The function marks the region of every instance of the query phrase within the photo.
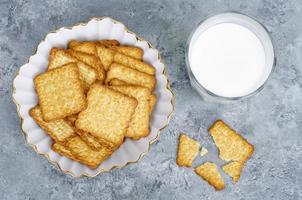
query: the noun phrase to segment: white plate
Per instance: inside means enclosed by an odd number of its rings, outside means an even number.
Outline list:
[[[119,168],[123,167],[130,163],[138,162],[149,150],[150,146],[158,137],[161,129],[168,125],[169,119],[173,111],[173,104],[174,96],[169,86],[169,82],[165,74],[165,67],[160,58],[158,51],[152,47],[149,43],[138,37],[134,33],[130,31],[121,23],[107,17],[103,18],[93,18],[88,23],[84,23],[68,28],[62,28],[54,32],[48,34],[43,41],[39,44],[35,55],[31,56],[28,62],[20,68],[19,72],[15,78],[13,84],[13,98],[17,107],[18,113],[22,121],[22,127],[27,143],[38,153],[45,156],[50,162],[57,165],[62,171],[75,177],[83,176],[93,177],[103,172],[107,172],[116,167]],[[52,140],[35,122],[29,115],[29,110],[37,104],[37,98],[33,82],[33,78],[47,69],[49,52],[52,47],[61,47],[66,48],[69,41],[74,39],[79,40],[90,40],[113,39],[117,40],[124,45],[130,45],[140,47],[144,52],[143,60],[156,68],[156,73],[157,85],[154,92],[158,99],[157,103],[151,117],[150,135],[137,141],[126,139],[124,143],[109,159],[105,161],[96,169],[92,169],[77,162],[71,160],[58,154],[51,149]]]

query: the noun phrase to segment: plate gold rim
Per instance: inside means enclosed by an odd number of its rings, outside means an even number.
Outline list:
[[[172,95],[171,102],[172,108],[171,112],[167,115],[167,122],[162,128],[158,130],[156,137],[152,140],[148,142],[148,148],[146,152],[142,152],[137,160],[133,161],[129,161],[123,165],[113,165],[110,169],[106,170],[101,170],[94,175],[90,175],[86,173],[82,173],[80,176],[76,176],[72,171],[67,170],[63,170],[60,166],[57,161],[52,161],[48,154],[38,152],[37,148],[34,144],[29,144],[27,139],[28,135],[26,131],[23,128],[23,124],[24,120],[20,114],[20,106],[14,97],[15,92],[16,94],[15,80],[19,75],[22,65],[17,72],[13,80],[12,89],[12,99],[16,106],[17,114],[21,122],[21,128],[27,145],[31,146],[36,153],[45,157],[46,157],[49,162],[58,168],[64,173],[69,175],[75,178],[88,177],[92,178],[97,176],[102,173],[110,172],[112,170],[116,168],[122,168],[126,167],[130,164],[137,163],[150,151],[151,145],[159,139],[161,131],[168,126],[174,109],[174,104],[175,96],[171,88],[169,80],[167,76],[167,69],[164,63],[161,58],[158,49],[158,60],[164,65],[164,69],[162,74],[166,77],[167,81],[166,89],[170,91]],[[122,23],[110,17],[92,17],[86,22],[81,22],[69,27],[61,27],[57,29],[46,34],[44,38],[40,43],[44,41],[49,34],[56,33],[61,29],[71,29],[76,26],[86,26],[91,20],[95,20],[100,21],[106,18],[110,19],[114,24],[120,24],[124,25],[125,31],[131,34],[135,35],[137,41],[142,41],[147,42],[149,48],[155,49],[151,44],[151,43],[145,40],[140,37],[135,33],[131,31]],[[37,53],[37,47],[33,56]],[[25,64],[29,63],[29,59],[28,59]]]

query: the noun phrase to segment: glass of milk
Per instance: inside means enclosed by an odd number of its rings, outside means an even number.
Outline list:
[[[209,18],[201,22],[192,33],[188,41],[186,55],[186,62],[191,84],[202,97],[207,100],[237,100],[252,96],[261,90],[272,72],[275,65],[275,59],[273,46],[269,35],[265,28],[259,23],[253,19],[245,15],[237,13],[222,13]]]

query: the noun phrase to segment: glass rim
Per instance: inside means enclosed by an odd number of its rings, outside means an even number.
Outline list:
[[[275,69],[276,64],[277,62],[275,54],[274,45],[272,38],[268,30],[263,24],[259,22],[255,19],[245,14],[243,14],[239,12],[232,11],[230,12],[225,12],[217,14],[209,15],[204,19],[195,25],[188,38],[186,43],[185,56],[186,66],[190,81],[191,84],[194,89],[203,97],[205,93],[208,96],[221,101],[232,101],[245,99],[250,97],[253,96],[261,91],[267,83]],[[273,59],[271,70],[268,76],[264,82],[255,90],[247,94],[242,96],[230,97],[222,96],[214,93],[207,89],[200,83],[198,81],[191,69],[191,67],[189,59],[189,50],[192,39],[195,33],[200,26],[206,21],[212,18],[221,16],[222,17],[226,16],[226,15],[239,18],[242,19],[248,19],[253,23],[259,25],[262,29],[261,31],[266,34],[272,47]],[[250,29],[249,30],[251,31],[256,35],[261,42],[263,42],[263,38],[259,38],[255,33],[255,32]],[[218,22],[217,24],[213,24],[213,26],[219,24]],[[226,22],[221,22],[224,23],[228,23]]]

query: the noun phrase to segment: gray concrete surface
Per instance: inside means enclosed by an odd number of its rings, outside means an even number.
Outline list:
[[[0,200],[29,199],[87,199],[233,199],[280,199],[284,200],[295,199],[302,199],[302,56],[302,0],[241,0],[202,0],[187,1],[183,0],[145,1],[138,0],[88,1],[75,0],[38,1],[32,0],[18,1],[0,0],[0,196]],[[36,154],[25,142],[20,127],[20,123],[12,98],[12,80],[21,65],[35,52],[35,48],[48,32],[63,26],[69,26],[94,16],[109,16],[121,21],[132,30],[151,42],[158,48],[167,66],[175,97],[175,110],[169,126],[162,132],[160,140],[153,145],[150,152],[141,162],[91,178],[76,179],[64,174],[51,164],[43,157]],[[203,102],[190,86],[186,70],[184,57],[186,40],[194,25],[207,16],[224,11],[238,11],[254,17],[267,27],[273,38],[278,62],[274,73],[268,84],[260,94],[244,101],[227,104],[222,104]],[[240,180],[236,185],[225,175],[227,186],[225,190],[216,192],[189,169],[179,168],[175,163],[178,133],[184,131],[210,149],[213,153],[195,162],[194,167],[208,159],[217,161],[217,152],[207,134],[207,129],[216,118],[223,119],[246,137],[256,148],[254,155],[247,163]]]

